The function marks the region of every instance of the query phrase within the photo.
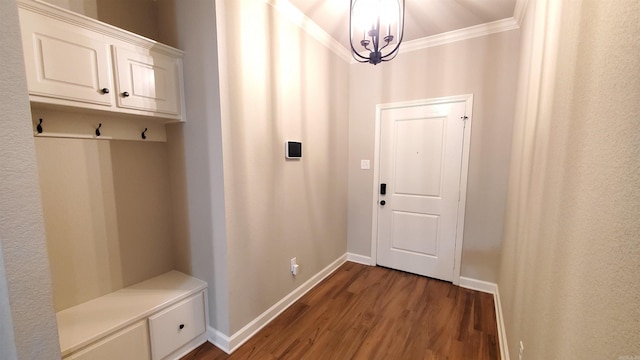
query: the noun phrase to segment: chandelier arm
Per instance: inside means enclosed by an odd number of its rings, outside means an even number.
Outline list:
[[[402,21],[402,27],[400,35],[400,37],[396,46],[392,51],[385,55],[381,57],[381,61],[389,61],[395,58],[399,52],[399,48],[403,40],[404,36],[404,24],[405,26],[404,17],[406,5],[406,0],[403,0]],[[387,59],[389,56],[393,56],[391,58]]]

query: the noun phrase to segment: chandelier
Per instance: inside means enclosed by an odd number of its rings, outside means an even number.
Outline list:
[[[404,24],[405,0],[351,0],[350,13],[350,42],[352,55],[355,60],[362,63],[369,63],[375,65],[381,62],[392,60],[397,54],[403,38]]]

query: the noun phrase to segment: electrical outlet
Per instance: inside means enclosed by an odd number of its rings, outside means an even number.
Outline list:
[[[298,274],[299,265],[297,263],[297,258],[295,257],[290,260],[290,269],[291,273],[295,276]]]
[[[522,340],[519,343],[519,360],[524,360],[524,346]]]

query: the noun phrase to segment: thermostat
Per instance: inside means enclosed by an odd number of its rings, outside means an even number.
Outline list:
[[[302,158],[302,144],[301,142],[291,141],[287,141],[285,144],[285,154],[287,159],[297,159]]]

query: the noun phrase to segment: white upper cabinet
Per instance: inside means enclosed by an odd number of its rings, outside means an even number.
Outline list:
[[[21,18],[23,38],[23,43],[29,90],[32,95],[92,104],[111,106],[114,98],[109,94],[112,87],[112,80],[110,54],[110,46],[104,39],[103,35],[60,21],[54,21],[40,14],[25,11],[21,11]]]
[[[117,103],[119,107],[137,110],[150,110],[160,113],[176,116],[180,114],[180,87],[178,83],[180,64],[178,59],[145,49],[130,49],[122,47],[114,46],[113,51],[116,65]]]
[[[18,2],[30,100],[35,103],[84,108],[162,118],[169,121],[184,121],[183,101],[182,56],[181,51],[84,16],[56,7],[38,0],[19,0]]]

